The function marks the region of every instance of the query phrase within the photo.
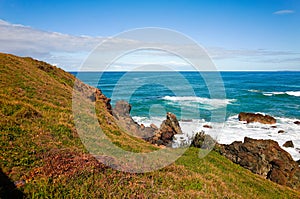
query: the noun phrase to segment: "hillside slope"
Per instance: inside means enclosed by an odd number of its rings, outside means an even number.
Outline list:
[[[0,186],[0,198],[8,198],[12,196],[34,198],[175,198],[299,198],[300,192],[275,184],[256,175],[232,163],[214,151],[202,159],[198,158],[199,149],[193,148],[188,149],[185,154],[174,163],[158,171],[141,174],[132,174],[114,170],[96,161],[87,151],[80,140],[75,127],[72,112],[72,92],[75,79],[72,75],[46,63],[29,58],[24,58],[0,53],[0,149],[1,153],[0,158],[1,173]],[[107,107],[107,101],[99,99],[97,103],[97,110],[99,122],[104,132],[112,141],[128,151],[141,152],[148,152],[158,149],[144,141],[130,136],[115,123]],[[85,85],[81,85],[87,89],[95,89]]]

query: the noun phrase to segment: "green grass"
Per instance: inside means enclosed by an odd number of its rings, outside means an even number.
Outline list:
[[[257,176],[235,164],[213,151],[203,158],[199,158],[199,148],[190,148],[174,163],[160,170],[141,174],[133,174],[114,170],[99,163],[88,154],[77,133],[72,112],[72,92],[75,79],[72,75],[46,63],[27,58],[23,58],[0,53],[0,165],[3,172],[12,182],[22,180],[26,181],[25,185],[18,188],[29,198],[299,198],[300,192],[281,186]],[[98,101],[96,107],[99,124],[106,135],[115,145],[131,152],[150,152],[159,149],[154,146],[128,134],[115,123],[113,117],[107,112],[104,102]],[[79,119],[83,122],[88,121],[89,113],[84,113]],[[7,193],[5,189],[0,187],[0,196]],[[86,122],[86,129],[90,128]],[[113,158],[110,164],[114,164]]]

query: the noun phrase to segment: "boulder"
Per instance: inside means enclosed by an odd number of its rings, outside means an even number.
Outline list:
[[[279,130],[278,133],[280,134],[281,133],[285,133],[285,131],[283,130]]]
[[[300,170],[297,162],[293,160],[290,154],[281,148],[276,141],[270,140],[261,140],[253,139],[245,137],[244,142],[236,141],[229,145],[221,145],[220,153],[232,161],[251,171],[279,184],[289,186],[293,188],[300,188],[295,186],[299,186],[300,174]]]
[[[242,112],[238,115],[239,121],[246,121],[248,123],[258,122],[264,124],[274,124],[276,123],[276,119],[273,117],[269,115],[265,115],[258,113],[248,113]]]
[[[294,124],[300,125],[300,121],[295,121]]]
[[[294,146],[293,142],[290,140],[291,141],[287,141],[282,145],[285,147],[289,147],[293,148]]]

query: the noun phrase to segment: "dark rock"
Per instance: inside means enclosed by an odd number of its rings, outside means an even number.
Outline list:
[[[300,164],[300,159],[296,161],[298,164],[299,166]]]
[[[234,142],[229,145],[221,145],[220,153],[232,161],[251,171],[279,184],[289,186],[295,189],[295,186],[299,186],[300,174],[300,170],[297,162],[294,161],[289,153],[282,149],[278,144],[278,143],[272,140],[261,140],[253,139],[245,137],[244,142]]]
[[[289,147],[293,148],[294,146],[293,142],[290,140],[291,141],[287,141],[282,145],[285,147]]]
[[[285,131],[283,130],[279,130],[278,133],[285,133]]]
[[[164,145],[167,145],[171,143],[175,134],[182,134],[182,132],[178,121],[176,117],[173,113],[168,112],[166,118],[162,123],[159,130],[160,138],[162,140]]]
[[[295,121],[294,124],[300,125],[300,121]]]
[[[165,120],[164,120],[159,128],[153,124],[150,125],[150,127],[146,127],[142,124],[140,125],[134,121],[130,115],[131,106],[128,102],[124,101],[118,101],[115,107],[112,111],[118,125],[120,126],[133,136],[141,138],[153,144],[167,146],[171,146],[173,140],[174,134],[181,134],[182,132],[181,127],[180,129],[179,123],[176,117],[173,113],[168,112]]]
[[[199,148],[206,149],[211,149],[215,146],[216,142],[210,135],[205,134],[205,132],[203,131],[196,133],[192,142],[191,145],[192,146]]]
[[[212,129],[212,126],[205,124],[207,125],[203,125],[204,128],[207,128]]]
[[[264,124],[274,124],[276,123],[276,119],[273,117],[268,115],[264,115],[257,113],[258,114],[254,113],[249,113],[241,112],[238,117],[239,119],[239,121],[246,121],[248,123],[258,122]]]

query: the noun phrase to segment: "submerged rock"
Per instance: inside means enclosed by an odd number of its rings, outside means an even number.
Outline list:
[[[293,188],[299,188],[300,174],[300,170],[297,162],[293,160],[290,154],[281,148],[276,141],[270,140],[261,140],[253,139],[245,137],[244,142],[236,141],[229,145],[222,145],[220,151],[222,155],[223,155],[232,161],[251,171],[279,184],[289,186]]]
[[[239,121],[246,121],[248,123],[258,122],[264,124],[274,124],[276,123],[276,119],[273,117],[269,115],[265,115],[258,113],[248,113],[242,112],[238,115]]]

